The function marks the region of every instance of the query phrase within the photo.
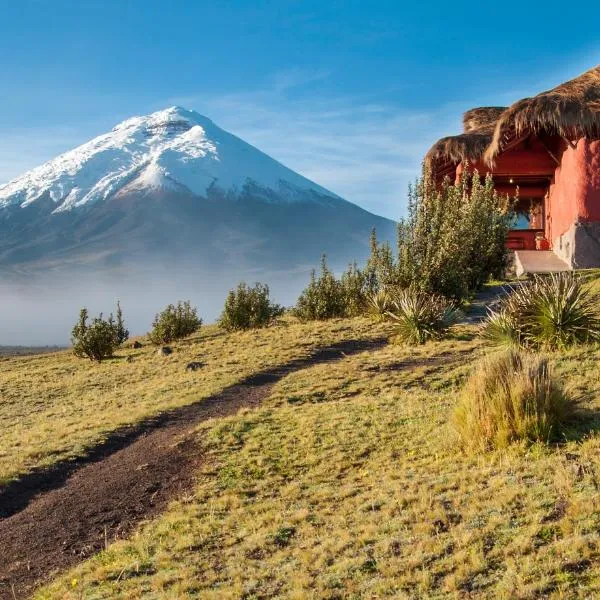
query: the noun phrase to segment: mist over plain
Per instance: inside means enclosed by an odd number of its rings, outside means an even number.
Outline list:
[[[214,322],[220,314],[228,291],[244,279],[249,285],[259,281],[269,285],[273,302],[292,307],[301,291],[308,283],[310,268],[306,267],[285,273],[279,272],[234,272],[220,273],[188,266],[166,267],[114,273],[102,272],[69,274],[63,273],[36,274],[29,277],[4,276],[0,282],[0,346],[20,345],[24,346],[69,345],[71,329],[76,322],[81,308],[86,306],[91,318],[102,312],[106,316],[111,312],[115,313],[117,299],[121,304],[130,336],[142,335],[150,330],[154,316],[167,305],[182,300],[190,300],[205,324]]]

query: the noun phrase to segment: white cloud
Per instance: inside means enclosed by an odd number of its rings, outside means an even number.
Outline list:
[[[327,97],[323,94],[312,94],[310,98],[297,93],[297,88],[324,78],[324,73],[293,72],[288,75],[279,74],[270,85],[261,90],[220,95],[202,94],[173,98],[169,102],[198,110],[213,119],[216,123],[290,167],[341,196],[374,212],[396,219],[403,214],[408,184],[417,176],[424,153],[437,138],[455,130],[461,115],[444,108],[437,113],[411,111],[375,102],[366,97]]]

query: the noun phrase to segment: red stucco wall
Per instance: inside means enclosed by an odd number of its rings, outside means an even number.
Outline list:
[[[578,140],[575,149],[567,144],[562,154],[560,166],[555,171],[554,181],[550,187],[547,205],[548,231],[548,239],[552,241],[569,230],[574,223],[581,222],[600,221],[600,141]]]

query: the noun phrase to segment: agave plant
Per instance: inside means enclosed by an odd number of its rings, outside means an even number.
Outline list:
[[[583,285],[581,278],[572,273],[560,273],[546,276],[536,276],[532,282],[526,283],[513,290],[501,304],[498,309],[489,311],[488,319],[484,324],[483,335],[496,342],[520,346],[524,348],[554,350],[566,348],[575,344],[600,339],[600,320],[598,316],[599,306],[597,301]]]
[[[441,338],[458,319],[460,312],[455,303],[439,295],[425,292],[412,287],[398,291],[391,301],[391,308],[387,313],[388,318],[395,323],[397,340],[406,344],[421,344],[429,340]]]

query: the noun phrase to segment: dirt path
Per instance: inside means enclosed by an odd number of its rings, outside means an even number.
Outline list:
[[[215,396],[164,414],[133,427],[117,431],[79,460],[60,463],[50,470],[33,473],[6,487],[0,493],[0,598],[19,600],[28,596],[36,585],[102,549],[113,540],[126,536],[139,522],[160,513],[172,499],[192,490],[196,468],[202,459],[192,432],[198,423],[208,419],[230,415],[242,408],[255,407],[268,396],[274,384],[289,373],[319,363],[338,360],[345,356],[381,347],[384,339],[347,341],[316,351],[308,357],[293,361],[283,366],[254,375]]]
[[[487,315],[488,307],[493,307],[500,300],[510,292],[511,288],[508,284],[488,286],[481,291],[477,293],[467,311],[463,322],[473,324],[479,323],[484,320]]]

